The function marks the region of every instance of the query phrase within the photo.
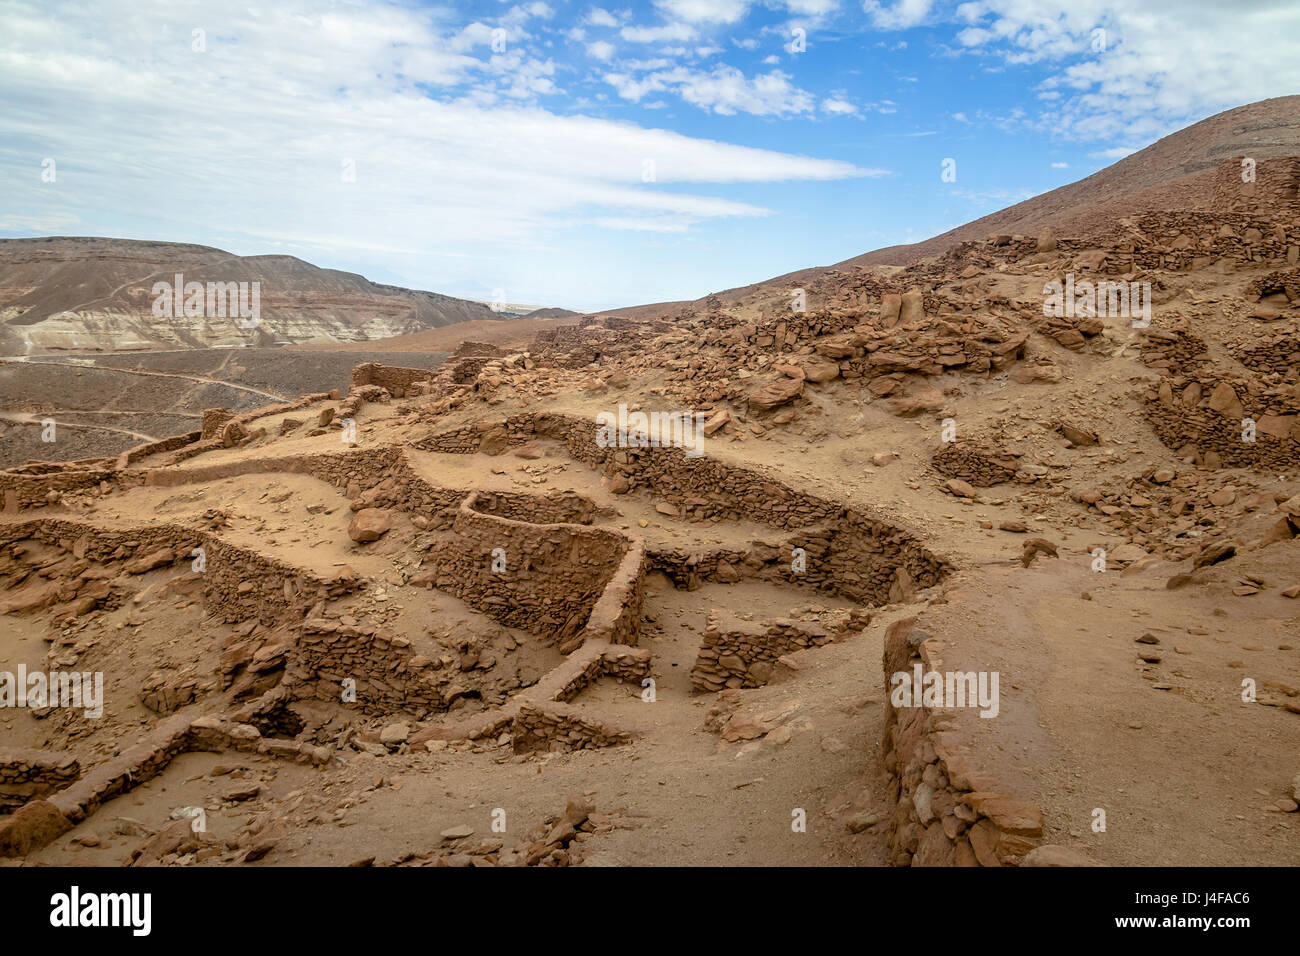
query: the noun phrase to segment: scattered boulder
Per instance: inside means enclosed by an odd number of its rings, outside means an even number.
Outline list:
[[[379,508],[363,508],[355,513],[348,530],[349,536],[354,542],[361,543],[373,542],[377,540],[391,529],[391,516],[388,510]]]

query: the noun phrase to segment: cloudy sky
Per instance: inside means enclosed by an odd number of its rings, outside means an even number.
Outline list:
[[[283,253],[383,281],[469,297],[593,309],[687,298],[924,237],[1084,176],[1190,122],[1253,100],[1300,92],[1300,3],[1295,0],[779,0],[669,0],[605,6],[567,0],[459,3],[194,0],[0,0],[0,236],[99,235],[202,243],[245,255]]]

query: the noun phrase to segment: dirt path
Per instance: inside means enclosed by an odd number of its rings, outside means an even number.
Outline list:
[[[96,431],[104,431],[122,434],[138,439],[143,442],[154,442],[160,439],[156,436],[112,426],[66,422],[52,417],[58,413],[45,414],[38,418],[35,413],[0,413],[0,419],[22,424],[39,424],[44,418],[50,418],[58,428],[66,428]]]
[[[184,373],[134,369],[124,369],[107,366],[93,365],[89,366],[68,362],[39,361],[30,364],[51,365],[73,368],[81,370],[92,368],[98,371],[105,371],[142,376],[187,380],[199,385],[217,385],[260,396],[276,403],[287,401],[289,397],[279,393],[259,389],[249,386],[218,379]]]

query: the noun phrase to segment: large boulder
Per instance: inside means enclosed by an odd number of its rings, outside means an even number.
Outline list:
[[[768,410],[790,402],[802,394],[804,383],[802,379],[784,377],[751,393],[748,399],[751,408],[761,410]]]
[[[1225,382],[1220,382],[1211,393],[1208,404],[1210,408],[1232,419],[1239,420],[1244,417],[1244,409],[1238,395],[1231,385]]]
[[[45,800],[37,800],[27,803],[0,823],[0,857],[23,856],[47,845],[73,827],[69,820],[52,804]]]
[[[901,300],[900,322],[903,324],[922,319],[924,315],[924,305],[922,291],[913,288],[902,295]]]
[[[811,356],[802,361],[801,365],[806,380],[815,383],[825,383],[840,376],[840,368],[837,362],[826,360]]]
[[[895,293],[882,294],[879,315],[880,325],[885,328],[891,328],[898,324],[901,310],[901,296]]]
[[[391,527],[391,516],[387,510],[378,508],[365,508],[356,512],[349,526],[349,535],[352,540],[359,543],[371,542],[380,539]]]

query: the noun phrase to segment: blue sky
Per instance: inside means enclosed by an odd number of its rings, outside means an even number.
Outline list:
[[[0,0],[0,236],[99,235],[204,243],[244,255],[282,253],[388,282],[473,298],[596,309],[696,296],[934,234],[1088,174],[1174,130],[1231,106],[1300,91],[1300,4],[1290,0],[1221,3],[1208,0],[663,0],[627,5],[547,0],[445,4],[269,0],[250,7],[224,0],[139,0],[129,3]],[[955,161],[955,181],[941,178],[945,159]]]

